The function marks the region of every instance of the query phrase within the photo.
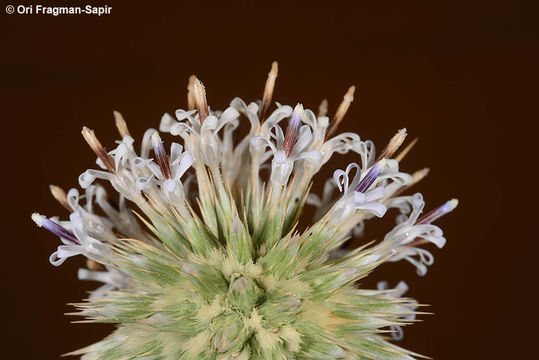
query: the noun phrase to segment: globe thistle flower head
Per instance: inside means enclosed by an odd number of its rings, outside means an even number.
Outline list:
[[[49,259],[57,267],[72,256],[83,255],[88,259],[87,268],[78,270],[79,279],[103,282],[86,301],[75,305],[85,322],[114,323],[118,328],[104,340],[72,353],[84,359],[408,359],[420,356],[393,343],[403,335],[402,326],[415,322],[419,304],[414,300],[403,296],[408,287],[403,281],[393,288],[381,281],[376,289],[360,288],[357,282],[387,262],[407,260],[424,276],[434,257],[426,247],[430,243],[442,248],[446,242],[441,229],[432,223],[457,207],[454,199],[421,216],[425,204],[420,193],[410,194],[410,188],[426,176],[428,168],[409,174],[399,169],[399,163],[416,141],[397,154],[407,135],[406,129],[400,129],[378,156],[373,143],[352,132],[336,133],[353,99],[355,88],[351,86],[330,122],[327,101],[322,102],[317,115],[300,104],[293,106],[272,103],[279,65],[272,63],[261,102],[247,103],[236,97],[223,112],[210,109],[203,83],[193,75],[188,82],[187,109],[164,115],[158,129],[179,139],[168,146],[154,128],[146,131],[138,148],[121,113],[113,112],[120,139],[113,150],[107,152],[93,131],[85,127],[81,133],[96,156],[97,169],[88,169],[78,178],[81,191],[50,186],[53,195],[69,213],[68,221],[33,213],[34,222],[59,237],[62,243]],[[356,249],[343,249],[343,244],[352,236],[363,236],[369,219],[385,217],[391,207],[399,211],[395,227],[380,241],[371,241]],[[312,178],[337,154],[348,154],[357,161],[333,172],[320,196],[311,193]],[[314,220],[304,229],[298,225],[305,206],[314,206]],[[248,134],[237,140],[235,135],[239,126],[251,125]],[[107,193],[106,182],[114,191]]]

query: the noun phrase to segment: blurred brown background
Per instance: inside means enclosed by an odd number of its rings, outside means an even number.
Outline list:
[[[402,345],[437,359],[535,358],[527,346],[536,338],[536,306],[537,209],[533,199],[536,160],[529,160],[536,147],[537,96],[538,84],[537,9],[523,2],[433,2],[427,1],[294,3],[278,0],[269,2],[234,1],[230,2],[178,1],[174,3],[91,1],[87,3],[113,6],[111,16],[82,16],[7,15],[2,4],[1,24],[2,178],[2,342],[1,359],[51,359],[99,339],[110,331],[108,326],[69,324],[74,318],[61,315],[72,308],[64,303],[78,301],[99,284],[76,281],[76,269],[83,264],[82,258],[71,258],[59,270],[50,265],[47,258],[60,242],[30,222],[30,212],[66,215],[49,194],[47,185],[52,183],[67,188],[77,185],[77,175],[93,165],[94,157],[79,133],[82,125],[91,126],[110,149],[116,136],[111,110],[121,110],[137,140],[147,127],[157,127],[161,114],[186,107],[186,80],[194,72],[205,83],[212,108],[225,108],[235,95],[250,101],[260,97],[271,61],[279,60],[280,68],[274,99],[289,104],[301,102],[314,110],[325,96],[333,113],[349,85],[357,85],[356,99],[341,129],[358,131],[363,139],[372,138],[381,149],[398,128],[407,126],[411,138],[418,136],[421,141],[401,165],[410,172],[428,165],[432,173],[419,186],[431,208],[454,196],[462,200],[458,210],[437,223],[444,228],[449,243],[442,251],[433,249],[436,261],[425,278],[419,278],[409,263],[387,265],[364,284],[372,287],[377,280],[389,279],[392,285],[402,278],[412,287],[408,294],[429,305],[435,315],[422,317],[423,322],[406,328]],[[337,158],[326,167],[325,175],[355,159],[351,155]]]

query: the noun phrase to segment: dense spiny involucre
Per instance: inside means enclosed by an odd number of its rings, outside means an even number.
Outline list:
[[[399,162],[413,146],[413,142],[394,157],[407,133],[402,128],[377,157],[372,141],[362,141],[356,133],[335,133],[353,99],[354,87],[350,88],[330,122],[326,114],[328,105],[324,100],[317,115],[298,104],[295,108],[279,104],[270,112],[277,69],[275,62],[270,71],[261,103],[247,103],[236,97],[224,112],[209,110],[202,82],[191,76],[188,88],[188,109],[176,111],[176,119],[165,113],[159,130],[183,138],[183,146],[174,142],[168,151],[156,130],[146,131],[138,155],[123,116],[115,111],[116,124],[122,138],[114,150],[106,152],[92,130],[84,128],[82,134],[96,155],[100,170],[86,170],[78,180],[85,193],[72,188],[67,194],[57,186],[50,186],[54,196],[71,214],[65,222],[33,213],[34,222],[58,236],[63,244],[49,257],[52,265],[59,265],[68,257],[81,254],[88,258],[88,269],[79,269],[79,279],[104,282],[86,302],[76,305],[85,321],[117,324],[117,330],[100,342],[73,353],[87,359],[408,359],[418,356],[391,343],[389,336],[402,337],[402,326],[414,321],[418,304],[413,299],[401,297],[406,290],[404,282],[391,289],[382,281],[377,290],[358,289],[357,282],[382,263],[404,259],[413,264],[422,276],[433,261],[431,253],[420,246],[431,242],[441,248],[445,242],[441,229],[430,223],[455,208],[455,199],[420,217],[424,204],[421,194],[401,195],[427,174],[426,168],[411,175],[399,171]],[[340,247],[350,236],[362,234],[365,220],[384,215],[388,207],[400,210],[396,226],[381,240],[351,251]],[[359,161],[337,171],[326,183],[321,197],[309,193],[312,178],[335,153],[350,153]],[[301,230],[298,224],[305,203],[317,207],[312,225]],[[250,132],[235,144],[234,133],[241,121],[243,125],[250,123]],[[108,182],[119,195],[117,205],[96,180]]]

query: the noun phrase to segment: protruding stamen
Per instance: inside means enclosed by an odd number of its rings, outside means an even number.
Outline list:
[[[385,167],[386,165],[386,159],[382,159],[372,166],[372,167],[369,171],[361,180],[357,187],[356,191],[364,193],[365,192],[366,192],[375,181]]]
[[[390,196],[394,197],[398,196],[402,193],[407,190],[411,187],[416,184],[420,181],[427,176],[430,170],[429,168],[424,168],[422,169],[417,171],[412,174],[412,181],[406,185],[399,188],[395,193]]]
[[[325,137],[327,139],[333,135],[342,121],[345,115],[346,114],[351,103],[354,99],[355,86],[351,86],[348,90],[346,94],[344,95],[343,100],[339,106],[337,111],[334,116],[332,120],[331,125],[328,130]]]
[[[458,199],[451,199],[444,204],[435,209],[423,216],[417,220],[416,224],[429,224],[450,212],[456,208],[458,204]]]
[[[126,136],[130,136],[130,135],[126,122],[121,113],[117,111],[113,111],[113,112],[115,119],[115,124],[122,138]]]
[[[328,103],[327,99],[323,99],[319,106],[318,112],[317,116],[319,117],[326,116],[328,111]]]
[[[286,131],[285,138],[283,144],[283,149],[286,153],[288,157],[289,156],[294,146],[301,122],[301,117],[304,111],[302,104],[297,104],[294,110]]]
[[[50,220],[46,217],[37,213],[33,213],[31,217],[34,222],[39,226],[37,227],[42,227],[59,237],[65,239],[74,244],[80,245],[80,243],[73,233],[66,229],[62,226]]]
[[[163,142],[160,137],[158,132],[156,130],[151,136],[151,141],[152,145],[156,158],[156,160],[160,168],[164,178],[168,180],[171,178],[170,166],[167,154],[163,145]]]
[[[49,185],[49,188],[51,193],[56,200],[65,208],[70,212],[74,211],[73,210],[71,206],[69,204],[67,200],[67,195],[65,191],[61,188],[58,186],[53,185]]]
[[[396,161],[398,162],[402,161],[402,160],[408,153],[416,144],[418,142],[418,138],[416,137],[413,141],[404,148],[395,158]]]
[[[196,108],[196,104],[194,92],[194,88],[195,80],[197,79],[195,75],[191,75],[189,78],[188,85],[187,89],[188,89],[187,99],[188,101],[188,110],[193,110]]]
[[[205,89],[203,83],[199,80],[195,78],[194,85],[194,97],[197,111],[198,111],[200,121],[201,125],[205,119],[209,116],[209,111],[207,103],[206,94]]]
[[[402,128],[404,129],[399,130],[391,139],[388,144],[379,155],[377,159],[378,160],[382,159],[383,158],[391,158],[393,155],[403,143],[407,135],[406,130],[406,128]]]
[[[110,173],[115,174],[116,172],[113,158],[108,154],[95,135],[94,131],[86,127],[83,127],[82,134],[84,138],[88,144],[97,156],[103,163],[107,169]]]
[[[277,61],[273,61],[271,69],[269,73],[268,72],[268,77],[265,86],[260,112],[259,114],[260,122],[263,122],[265,119],[270,106],[274,90],[275,83],[278,73],[278,65]]]
[[[430,169],[428,168],[424,168],[422,169],[417,171],[412,174],[412,180],[409,185],[413,185],[417,183],[427,176],[430,171]]]

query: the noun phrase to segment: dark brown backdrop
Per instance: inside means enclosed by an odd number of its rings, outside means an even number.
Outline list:
[[[112,146],[115,136],[112,109],[121,110],[138,139],[145,128],[158,125],[161,114],[185,106],[186,79],[193,71],[205,82],[211,106],[223,109],[235,95],[248,100],[259,98],[271,60],[278,59],[281,66],[274,99],[289,104],[300,102],[313,109],[326,96],[333,112],[348,86],[355,83],[359,90],[342,129],[353,130],[383,146],[396,130],[406,125],[412,137],[419,136],[420,142],[402,166],[411,171],[427,165],[433,171],[420,187],[430,208],[454,196],[462,200],[458,211],[440,221],[449,241],[442,251],[434,250],[436,261],[425,278],[418,278],[409,264],[387,265],[364,284],[372,287],[377,279],[405,280],[412,286],[409,294],[430,305],[435,315],[421,317],[426,321],[405,329],[404,346],[439,359],[532,358],[525,348],[534,338],[537,241],[536,231],[537,213],[532,197],[536,161],[528,160],[536,148],[531,123],[538,121],[534,101],[537,97],[537,10],[522,2],[450,2],[354,2],[297,3],[279,0],[261,3],[245,1],[226,2],[182,1],[170,4],[108,2],[113,14],[106,16],[38,16],[6,15],[3,3],[1,13],[2,182],[2,342],[1,359],[51,359],[101,338],[110,328],[96,325],[69,325],[70,318],[61,314],[72,310],[64,303],[77,301],[98,284],[77,282],[76,271],[83,259],[70,259],[58,270],[46,260],[59,241],[34,226],[28,217],[35,210],[48,214],[65,214],[48,194],[47,184],[75,187],[78,174],[93,164],[94,157],[79,134],[83,124],[94,128],[105,145]],[[354,160],[349,156],[336,158],[325,173]],[[87,1],[97,5],[107,1]]]

